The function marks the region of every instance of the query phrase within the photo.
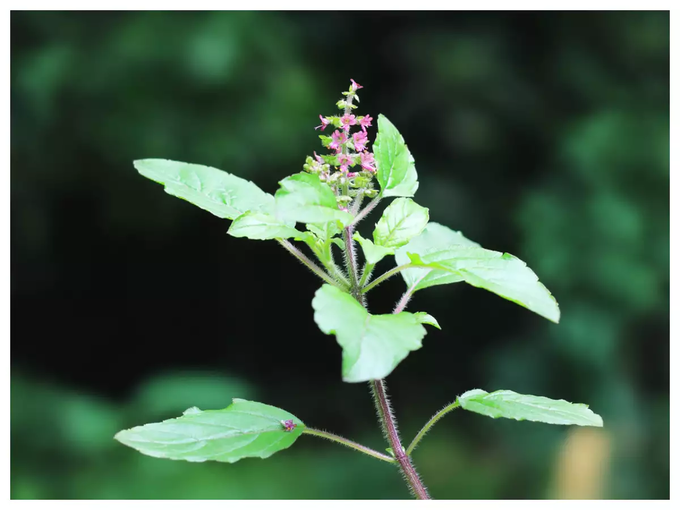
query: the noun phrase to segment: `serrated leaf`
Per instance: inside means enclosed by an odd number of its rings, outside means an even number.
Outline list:
[[[407,252],[420,254],[433,249],[452,245],[479,246],[478,244],[466,238],[462,234],[436,222],[430,222],[419,236],[415,237],[405,246],[396,251],[395,258],[397,265],[402,265],[410,262]],[[417,290],[432,286],[463,281],[462,277],[448,271],[414,268],[405,270],[401,272],[408,289],[418,282]]]
[[[377,172],[377,178],[382,190],[381,194],[386,197],[393,196],[409,197],[414,195],[418,187],[417,174],[415,167],[415,162],[406,145],[403,138],[394,125],[381,113],[378,117],[378,132],[374,146],[374,154]]]
[[[386,377],[410,352],[420,348],[426,331],[421,323],[432,323],[428,315],[423,313],[415,314],[404,312],[397,314],[371,315],[350,295],[335,287],[325,284],[316,292],[312,304],[315,311],[314,318],[321,331],[327,334],[334,334],[338,343],[343,348],[342,363],[342,374],[344,382],[361,382]]]
[[[367,263],[374,265],[376,264],[386,256],[394,254],[394,249],[392,248],[381,246],[377,246],[370,240],[364,238],[356,231],[352,238],[357,241],[361,246]]]
[[[429,210],[419,205],[409,198],[396,198],[384,211],[373,232],[374,241],[376,245],[387,247],[395,249],[405,245],[413,238],[421,234],[429,220]]]
[[[246,212],[235,219],[228,230],[228,234],[237,237],[244,237],[256,240],[283,239],[292,238],[301,239],[308,234],[301,232],[273,216],[264,213],[256,212]]]
[[[417,238],[397,252],[396,257],[398,264],[406,263],[409,259],[414,263],[432,269],[432,274],[427,274],[418,282],[418,275],[412,274],[409,268],[409,274],[404,275],[407,285],[415,285],[414,291],[434,285],[464,281],[473,286],[485,289],[516,303],[554,322],[559,322],[560,312],[557,302],[548,290],[538,279],[535,273],[522,261],[513,255],[485,249],[466,239],[459,233],[437,229],[446,238],[453,240],[458,243],[446,246],[437,246],[440,241],[432,238],[433,232],[429,232],[427,241]],[[432,240],[435,247],[423,249]]]
[[[339,221],[345,226],[352,221],[353,217],[350,213],[342,211],[338,208],[335,195],[329,186],[322,182],[317,175],[302,172],[288,177],[280,182],[280,188],[276,193],[276,217],[284,221],[290,221],[314,224],[321,224],[333,221]]]
[[[576,404],[561,400],[555,400],[545,397],[529,395],[522,395],[509,390],[501,390],[491,393],[478,389],[468,391],[458,398],[458,402],[463,409],[494,418],[500,417],[514,419],[520,421],[524,420],[562,425],[575,425],[603,427],[602,418],[589,409],[587,404]]]
[[[180,417],[124,430],[115,435],[115,439],[149,456],[194,462],[212,460],[231,463],[247,457],[267,458],[273,454],[292,445],[304,430],[305,424],[290,413],[275,407],[255,402],[239,399],[233,399],[233,404],[222,410],[201,411],[197,408],[190,408]],[[288,432],[283,423],[290,419],[296,427]]]
[[[140,174],[156,182],[164,184],[166,193],[187,201],[221,218],[233,219],[248,211],[273,211],[274,200],[273,196],[263,191],[252,182],[212,167],[161,159],[134,160],[134,165]]]

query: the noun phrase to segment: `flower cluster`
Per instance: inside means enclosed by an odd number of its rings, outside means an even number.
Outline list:
[[[376,171],[373,153],[368,150],[367,128],[371,126],[373,118],[368,115],[356,116],[351,112],[358,107],[353,102],[359,102],[357,91],[363,87],[351,79],[350,89],[342,93],[346,97],[335,104],[344,112],[341,116],[320,116],[321,124],[315,128],[324,131],[329,125],[336,129],[329,135],[320,135],[324,147],[330,150],[331,154],[320,156],[314,153],[314,157],[308,156],[303,167],[305,171],[316,174],[335,191],[340,209],[346,209],[356,197],[374,197],[378,192],[373,189],[372,180]],[[360,130],[351,134],[352,128]]]

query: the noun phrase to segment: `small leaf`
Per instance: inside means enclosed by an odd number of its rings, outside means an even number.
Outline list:
[[[410,262],[407,252],[418,254],[434,249],[452,245],[479,246],[478,244],[466,238],[459,232],[435,222],[429,222],[420,236],[415,237],[405,246],[396,251],[395,258],[397,265],[402,265]],[[417,290],[432,286],[463,281],[462,277],[448,271],[414,268],[403,270],[401,274],[408,288],[418,282]]]
[[[194,462],[212,460],[231,463],[247,457],[255,457],[266,458],[279,451],[291,446],[302,433],[305,426],[299,419],[287,412],[272,406],[240,399],[233,399],[233,403],[225,409],[202,411],[197,408],[190,408],[180,417],[124,430],[115,435],[115,439],[149,456]],[[292,420],[294,427],[289,432],[282,423]]]
[[[263,191],[253,183],[249,181],[212,167],[161,159],[134,160],[134,165],[140,174],[152,180],[165,185],[165,191],[169,194],[187,201],[221,218],[233,219],[248,211],[273,211],[274,200],[273,196]]]
[[[317,175],[302,172],[288,177],[280,182],[281,187],[276,193],[276,216],[283,221],[290,221],[314,224],[322,224],[333,221],[339,221],[345,226],[352,221],[353,217],[350,213],[342,211],[338,208],[335,195],[329,186],[322,182]]]
[[[234,219],[227,233],[235,237],[245,237],[250,239],[261,240],[277,239],[296,238],[301,239],[305,234],[288,225],[273,216],[264,213],[254,212],[247,212]]]
[[[324,241],[328,240],[342,231],[342,224],[337,221],[333,221],[318,225],[312,224],[307,224],[306,228],[316,236],[319,240]]]
[[[394,254],[394,250],[395,249],[381,246],[376,246],[371,240],[363,238],[357,231],[352,237],[361,245],[367,263],[374,265],[376,264],[386,256]]]
[[[414,195],[418,187],[417,174],[414,160],[407,148],[401,135],[396,128],[387,118],[380,114],[378,118],[378,132],[374,146],[374,155],[377,167],[377,177],[382,189],[381,194],[386,197],[393,196],[400,196],[409,197]]]
[[[397,198],[386,208],[376,226],[373,233],[374,241],[376,245],[392,248],[398,248],[408,243],[414,237],[420,235],[427,224],[429,219],[429,213],[428,209],[420,206],[409,198]]]
[[[325,284],[316,292],[312,304],[315,311],[314,318],[318,326],[324,333],[336,335],[337,342],[343,348],[342,365],[343,380],[347,382],[360,382],[387,377],[411,351],[421,348],[426,331],[421,323],[433,323],[427,314],[415,314],[404,312],[397,314],[371,315],[350,295],[335,287]]]
[[[442,330],[437,320],[431,315],[424,312],[419,312],[414,314],[417,320],[422,324],[427,324],[437,328],[437,329]]]
[[[576,425],[602,427],[603,423],[602,418],[590,410],[586,404],[578,404],[570,403],[564,400],[554,400],[546,397],[523,395],[507,390],[501,390],[491,393],[478,389],[469,391],[458,397],[458,401],[463,409],[494,418],[504,417],[520,421],[525,420],[561,425]]]
[[[434,243],[436,247],[423,250],[421,246],[428,246],[417,238],[397,252],[396,260],[399,264],[403,263],[403,254],[415,264],[422,265],[434,270],[432,274],[425,274],[421,281],[413,280],[414,274],[404,275],[407,285],[415,285],[415,291],[434,285],[463,281],[476,287],[483,288],[520,305],[556,323],[559,322],[560,312],[557,302],[545,286],[539,282],[538,277],[524,262],[510,254],[484,249],[466,239],[457,232],[455,236],[450,232],[444,235],[458,243],[437,248],[438,240]]]

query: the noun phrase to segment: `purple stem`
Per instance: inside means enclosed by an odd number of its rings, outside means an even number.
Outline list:
[[[388,398],[386,392],[385,385],[383,380],[372,380],[371,384],[376,405],[382,426],[385,434],[392,448],[394,455],[411,490],[417,499],[425,500],[431,499],[426,488],[421,480],[412,463],[410,458],[406,453],[401,443],[398,433],[395,418]]]

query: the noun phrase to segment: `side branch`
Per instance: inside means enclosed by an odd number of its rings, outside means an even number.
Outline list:
[[[282,246],[319,277],[328,283],[340,288],[340,284],[318,266],[291,243],[287,240],[281,239],[276,239]]]
[[[406,450],[406,454],[410,456],[414,449],[416,448],[420,441],[433,426],[442,418],[447,414],[460,406],[457,400],[456,401],[448,405],[436,413],[425,425],[418,433],[413,440]]]
[[[383,454],[365,446],[332,433],[320,430],[305,427],[302,433],[323,438],[328,440],[333,441],[383,461],[390,463],[396,463],[395,459],[387,455]]]

